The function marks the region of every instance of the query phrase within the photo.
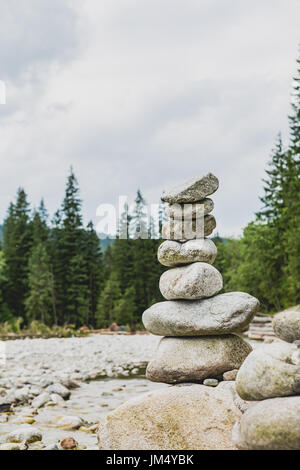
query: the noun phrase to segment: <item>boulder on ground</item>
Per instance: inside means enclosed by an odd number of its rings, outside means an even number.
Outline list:
[[[99,446],[101,450],[230,450],[235,448],[232,442],[232,429],[235,422],[242,414],[234,405],[232,392],[227,388],[211,387],[195,384],[186,384],[179,386],[175,386],[148,393],[130,400],[109,414],[99,424]]]
[[[273,319],[273,328],[276,336],[283,340],[291,343],[295,341],[300,340],[300,305],[290,308],[275,315]]]
[[[233,440],[237,447],[242,450],[300,450],[300,397],[286,397],[284,398],[275,398],[261,401],[250,407],[236,424],[233,433]]]
[[[236,380],[236,388],[239,395],[245,400],[263,400],[269,398],[279,397],[300,394],[300,350],[296,345],[278,341],[274,343],[263,345],[253,351],[247,358],[239,370]]]

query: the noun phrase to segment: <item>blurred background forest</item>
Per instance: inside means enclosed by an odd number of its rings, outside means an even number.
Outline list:
[[[70,325],[77,329],[83,325],[94,328],[106,328],[113,322],[133,328],[140,328],[142,312],[149,306],[162,299],[158,286],[159,279],[164,269],[157,261],[157,249],[161,241],[152,221],[144,216],[145,203],[141,191],[137,192],[134,212],[127,221],[121,216],[119,232],[129,229],[130,239],[100,240],[92,224],[83,227],[78,183],[72,170],[67,181],[65,196],[60,208],[50,221],[43,199],[38,209],[32,210],[24,189],[20,188],[15,201],[11,203],[0,231],[0,324],[13,331],[34,323],[50,327]],[[261,199],[262,208],[245,228],[241,239],[223,238],[222,234],[212,237],[219,250],[215,265],[224,276],[224,292],[240,290],[248,292],[261,300],[261,311],[273,313],[300,302],[300,172],[299,168],[300,146],[300,60],[298,60],[298,75],[294,80],[294,92],[290,118],[290,142],[283,143],[280,134],[275,143],[263,183]],[[141,232],[141,225],[152,235],[151,239],[139,239],[137,234]],[[163,214],[160,210],[159,231],[163,222]]]

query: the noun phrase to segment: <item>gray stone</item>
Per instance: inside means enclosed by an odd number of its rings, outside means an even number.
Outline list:
[[[166,337],[161,340],[157,350],[153,358],[148,365],[146,375],[149,380],[156,382],[172,383],[187,382],[201,382],[206,379],[216,378],[220,376],[226,371],[231,370],[240,366],[252,350],[251,346],[238,336],[234,335],[222,335],[224,336],[188,337],[182,337],[178,338],[172,337]]]
[[[216,221],[213,215],[207,215],[202,218],[194,220],[181,221],[177,220],[171,220],[165,223],[162,228],[162,238],[169,240],[185,240],[202,239],[212,234],[212,233],[216,227]]]
[[[25,444],[29,444],[37,441],[41,441],[42,439],[42,435],[38,429],[30,425],[23,425],[18,428],[10,433],[7,437],[6,439],[8,442],[12,442],[17,443],[24,442]]]
[[[155,335],[164,336],[195,336],[216,335],[225,334],[242,331],[249,323],[258,309],[259,303],[257,299],[248,294],[240,292],[234,292],[218,295],[212,298],[192,301],[182,300],[161,302],[153,305],[143,313],[143,322],[146,329]]]
[[[195,384],[186,384],[182,386],[175,386],[144,394],[129,401],[109,414],[100,422],[98,438],[100,450],[228,450],[236,448],[232,442],[232,430],[234,423],[241,415],[240,411],[234,406],[232,394],[229,390],[216,388]]]
[[[175,204],[167,206],[165,210],[165,215],[170,218],[179,220],[183,220],[194,219],[202,217],[212,212],[214,208],[214,203],[211,199],[207,198],[202,201],[199,201],[199,203],[189,204]]]
[[[300,307],[299,305],[279,313],[274,316],[273,321],[273,328],[275,333],[279,338],[283,340],[291,343],[297,340],[300,340]]]
[[[50,396],[46,391],[35,398],[32,402],[32,407],[38,409],[38,408],[42,408],[45,405],[50,401]]]
[[[158,259],[161,264],[165,266],[172,267],[189,264],[196,262],[203,262],[211,264],[214,262],[217,254],[217,248],[213,241],[207,238],[199,239],[192,240],[182,243],[170,240],[164,242],[159,246],[158,253]]]
[[[239,370],[236,380],[236,388],[239,395],[246,400],[261,400],[269,398],[293,395],[300,393],[300,353],[296,345],[278,341],[273,343],[260,346],[249,355]]]
[[[163,193],[161,200],[167,202],[170,204],[199,202],[215,192],[216,192],[219,186],[219,181],[213,174],[209,173],[208,174],[199,178],[193,178],[179,184]]]
[[[226,381],[235,381],[237,376],[238,370],[239,369],[234,369],[229,371],[228,371],[223,374],[223,380]]]
[[[189,265],[171,269],[162,274],[159,285],[161,293],[165,299],[170,300],[182,299],[193,300],[215,296],[223,287],[223,281],[222,276],[216,268],[206,263],[197,262]]]
[[[214,379],[210,378],[205,380],[204,379],[203,385],[207,386],[214,387],[218,386],[219,382],[217,379]]]
[[[233,440],[239,449],[244,450],[300,450],[300,397],[287,397],[285,398],[275,398],[261,401],[250,407],[236,424],[233,433]]]
[[[61,416],[57,421],[57,426],[58,426],[65,429],[72,430],[76,430],[80,428],[84,424],[81,418],[76,416]]]
[[[51,385],[46,388],[46,392],[51,395],[52,394],[56,394],[60,395],[63,399],[67,399],[69,398],[71,393],[70,392],[66,387],[59,383],[54,383],[56,384]]]

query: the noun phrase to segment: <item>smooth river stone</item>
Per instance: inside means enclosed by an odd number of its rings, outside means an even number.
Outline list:
[[[201,382],[208,378],[217,378],[224,373],[233,369],[238,369],[252,350],[251,346],[238,336],[234,335],[225,335],[221,336],[215,336],[180,338],[165,337],[160,342],[154,357],[148,365],[146,375],[148,379],[154,382],[174,383],[187,382]]]
[[[195,300],[215,296],[223,287],[223,281],[222,276],[218,270],[209,264],[200,262],[198,262],[185,266],[171,269],[163,273],[160,279],[159,287],[162,294],[165,299],[170,300],[184,299],[189,300]]]
[[[166,387],[135,397],[108,414],[100,421],[98,437],[99,446],[101,450],[199,450],[230,450],[235,449],[232,439],[232,430],[235,422],[241,417],[241,413],[234,403],[234,396],[229,387],[223,387],[219,386],[215,388],[197,384],[185,384],[171,387]]]
[[[300,349],[295,345],[278,341],[273,343],[261,346],[255,350],[249,355],[237,374],[236,383],[236,389],[240,397],[245,400],[263,400],[269,398],[279,397],[300,394]]]
[[[154,304],[143,313],[143,322],[146,329],[153,334],[161,336],[196,336],[219,335],[242,331],[251,321],[259,306],[259,301],[249,294],[240,292],[233,292],[231,293],[221,294],[211,298],[202,300],[185,300],[167,301]]]
[[[207,198],[202,201],[199,201],[199,203],[189,204],[175,204],[167,206],[165,210],[165,215],[170,218],[175,219],[181,220],[186,219],[184,220],[196,219],[208,214],[213,211],[214,207],[214,203],[211,199]]]
[[[202,239],[191,240],[184,243],[180,243],[176,241],[170,240],[163,242],[158,249],[158,260],[162,265],[170,267],[189,264],[195,262],[203,262],[213,264],[217,255],[217,248],[212,240],[206,238]]]
[[[300,306],[296,306],[279,313],[274,316],[273,321],[273,328],[276,335],[281,339],[290,343],[295,341],[300,340]]]
[[[213,232],[216,227],[216,221],[213,215],[207,215],[199,219],[182,221],[176,220],[171,220],[165,223],[162,228],[162,238],[172,240],[183,240],[202,239],[208,236]]]
[[[219,186],[219,182],[217,178],[211,172],[203,177],[190,179],[182,183],[163,193],[161,200],[167,202],[170,204],[199,202],[215,192]]]
[[[257,403],[248,409],[236,424],[233,431],[233,440],[239,449],[244,450],[300,450],[300,397],[283,397],[264,400]]]

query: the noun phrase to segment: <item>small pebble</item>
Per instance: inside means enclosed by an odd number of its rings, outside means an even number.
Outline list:
[[[204,379],[203,385],[207,386],[216,387],[218,385],[219,381],[216,379],[206,379],[205,381]]]

